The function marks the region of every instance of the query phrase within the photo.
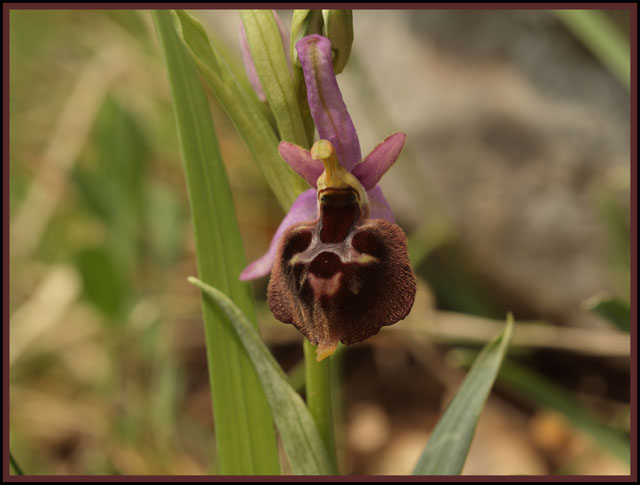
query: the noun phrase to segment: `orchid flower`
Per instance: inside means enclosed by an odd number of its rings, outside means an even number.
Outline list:
[[[249,265],[239,277],[243,280],[251,280],[271,273],[268,289],[268,305],[278,320],[295,325],[317,348],[317,360],[333,354],[338,342],[350,344],[362,341],[377,333],[383,326],[392,324],[405,317],[412,307],[416,290],[415,279],[408,259],[406,235],[394,222],[393,214],[377,182],[396,160],[404,145],[406,137],[403,133],[391,134],[362,160],[358,136],[341,95],[334,72],[330,40],[320,35],[309,35],[295,45],[303,71],[310,110],[320,138],[310,150],[286,141],[279,142],[279,153],[286,162],[313,187],[298,197],[276,231],[266,254]]]

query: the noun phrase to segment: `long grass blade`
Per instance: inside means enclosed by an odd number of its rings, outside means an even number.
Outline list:
[[[223,289],[251,320],[255,322],[255,313],[250,287],[237,279],[245,265],[243,248],[227,177],[221,158],[207,100],[191,57],[177,35],[173,18],[169,11],[154,11],[153,16],[166,61],[173,98],[179,138],[186,176],[195,234],[198,269],[201,278]],[[219,467],[221,474],[279,474],[279,466],[274,429],[267,402],[251,363],[225,314],[215,307],[203,301],[203,309],[209,372],[211,383]]]
[[[625,87],[630,88],[630,75],[631,65],[629,41],[604,12],[593,10],[577,10],[556,10],[556,14],[567,27],[603,64]]]
[[[15,459],[11,451],[9,455],[10,459],[10,464],[14,471],[16,475],[24,476],[24,473],[22,469]]]
[[[414,475],[456,475],[460,474],[467,456],[479,417],[493,385],[505,355],[513,334],[513,317],[509,313],[505,329],[492,342],[488,343],[478,356],[456,395],[435,427],[423,452],[413,472]]]
[[[238,131],[283,209],[288,210],[300,193],[309,188],[307,183],[290,169],[280,156],[277,149],[279,141],[265,115],[255,104],[249,95],[235,79],[233,74],[227,65],[223,63],[220,56],[215,56],[210,45],[202,41],[202,35],[207,36],[198,21],[183,11],[177,11],[184,40],[192,55],[194,61],[204,79]],[[197,34],[190,33],[194,28],[198,30]],[[218,59],[216,64],[212,64],[212,58]]]
[[[270,405],[272,414],[287,456],[294,473],[304,475],[329,475],[333,470],[326,449],[315,422],[301,397],[290,385],[287,377],[260,338],[257,332],[240,309],[223,292],[191,276],[188,281],[201,289],[206,296],[204,304],[222,310],[228,318],[249,355],[258,374]]]

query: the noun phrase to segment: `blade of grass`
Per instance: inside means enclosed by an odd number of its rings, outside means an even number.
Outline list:
[[[194,277],[189,277],[188,281],[201,289],[206,297],[204,300],[206,305],[223,311],[228,318],[250,357],[258,374],[270,405],[272,414],[287,456],[295,474],[310,475],[326,475],[334,472],[321,436],[311,415],[299,394],[289,385],[287,376],[282,370],[260,338],[256,330],[249,322],[243,313],[224,293]]]
[[[198,271],[202,278],[224,289],[255,323],[255,314],[250,287],[238,280],[238,275],[245,265],[243,248],[226,173],[221,159],[207,100],[191,58],[176,33],[172,16],[169,11],[154,11],[153,16],[166,61],[173,97],[179,137],[187,181],[195,234]],[[279,466],[275,434],[266,399],[250,361],[224,313],[203,301],[206,343],[213,404],[219,467],[221,474],[279,474]]]
[[[599,315],[608,321],[618,329],[630,333],[630,323],[631,315],[629,303],[618,298],[597,295],[593,298],[589,299],[584,302],[584,306],[587,310]]]
[[[604,65],[625,87],[630,88],[630,49],[629,42],[612,21],[603,12],[595,10],[579,10],[556,10],[555,13],[566,26]]]
[[[212,64],[211,46],[201,41],[195,42],[191,39],[207,35],[198,21],[183,11],[176,11],[182,29],[183,37],[202,76],[229,117],[251,153],[254,160],[260,169],[283,209],[288,210],[300,193],[308,188],[308,184],[290,169],[280,156],[277,149],[279,140],[274,133],[269,121],[251,99],[249,95],[236,81],[231,71],[214,52],[213,57],[218,60],[216,65]],[[198,36],[187,34],[194,29],[200,30]],[[216,74],[218,69],[223,75]]]
[[[305,131],[302,117],[295,91],[291,78],[280,33],[273,14],[270,10],[242,10],[240,13],[256,70],[268,102],[276,121],[281,140],[285,140],[297,144],[306,148],[310,147]]]
[[[487,344],[477,357],[463,383],[442,417],[436,425],[422,454],[413,472],[414,475],[457,475],[461,473],[475,430],[479,417],[493,385],[505,355],[513,334],[513,317],[509,313],[506,325],[502,333],[491,342]]]
[[[10,459],[10,463],[12,467],[17,475],[24,476],[24,472],[15,459],[12,453],[11,452],[9,453]]]

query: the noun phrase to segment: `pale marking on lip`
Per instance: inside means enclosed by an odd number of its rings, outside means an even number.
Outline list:
[[[367,264],[372,263],[379,262],[379,259],[371,255],[365,253],[361,253],[356,259],[356,262],[360,264]]]
[[[317,302],[321,296],[331,297],[335,295],[340,288],[341,282],[342,271],[339,271],[329,278],[321,278],[312,273],[308,273],[308,280],[314,292],[314,298]]]

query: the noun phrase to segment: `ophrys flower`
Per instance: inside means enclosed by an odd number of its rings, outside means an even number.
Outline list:
[[[363,161],[356,131],[342,98],[333,69],[330,40],[317,34],[302,38],[295,46],[302,66],[310,110],[320,138],[310,150],[285,141],[280,142],[279,151],[284,160],[313,187],[300,195],[278,228],[267,253],[244,270],[240,279],[253,279],[271,273],[268,292],[268,304],[276,318],[286,323],[292,323],[313,343],[318,345],[317,353],[319,360],[331,354],[339,341],[348,344],[359,342],[377,333],[382,326],[392,324],[405,317],[411,309],[415,294],[415,278],[409,262],[405,235],[395,223],[390,209],[378,184],[379,179],[395,161],[404,145],[404,133],[396,133],[381,142]]]

